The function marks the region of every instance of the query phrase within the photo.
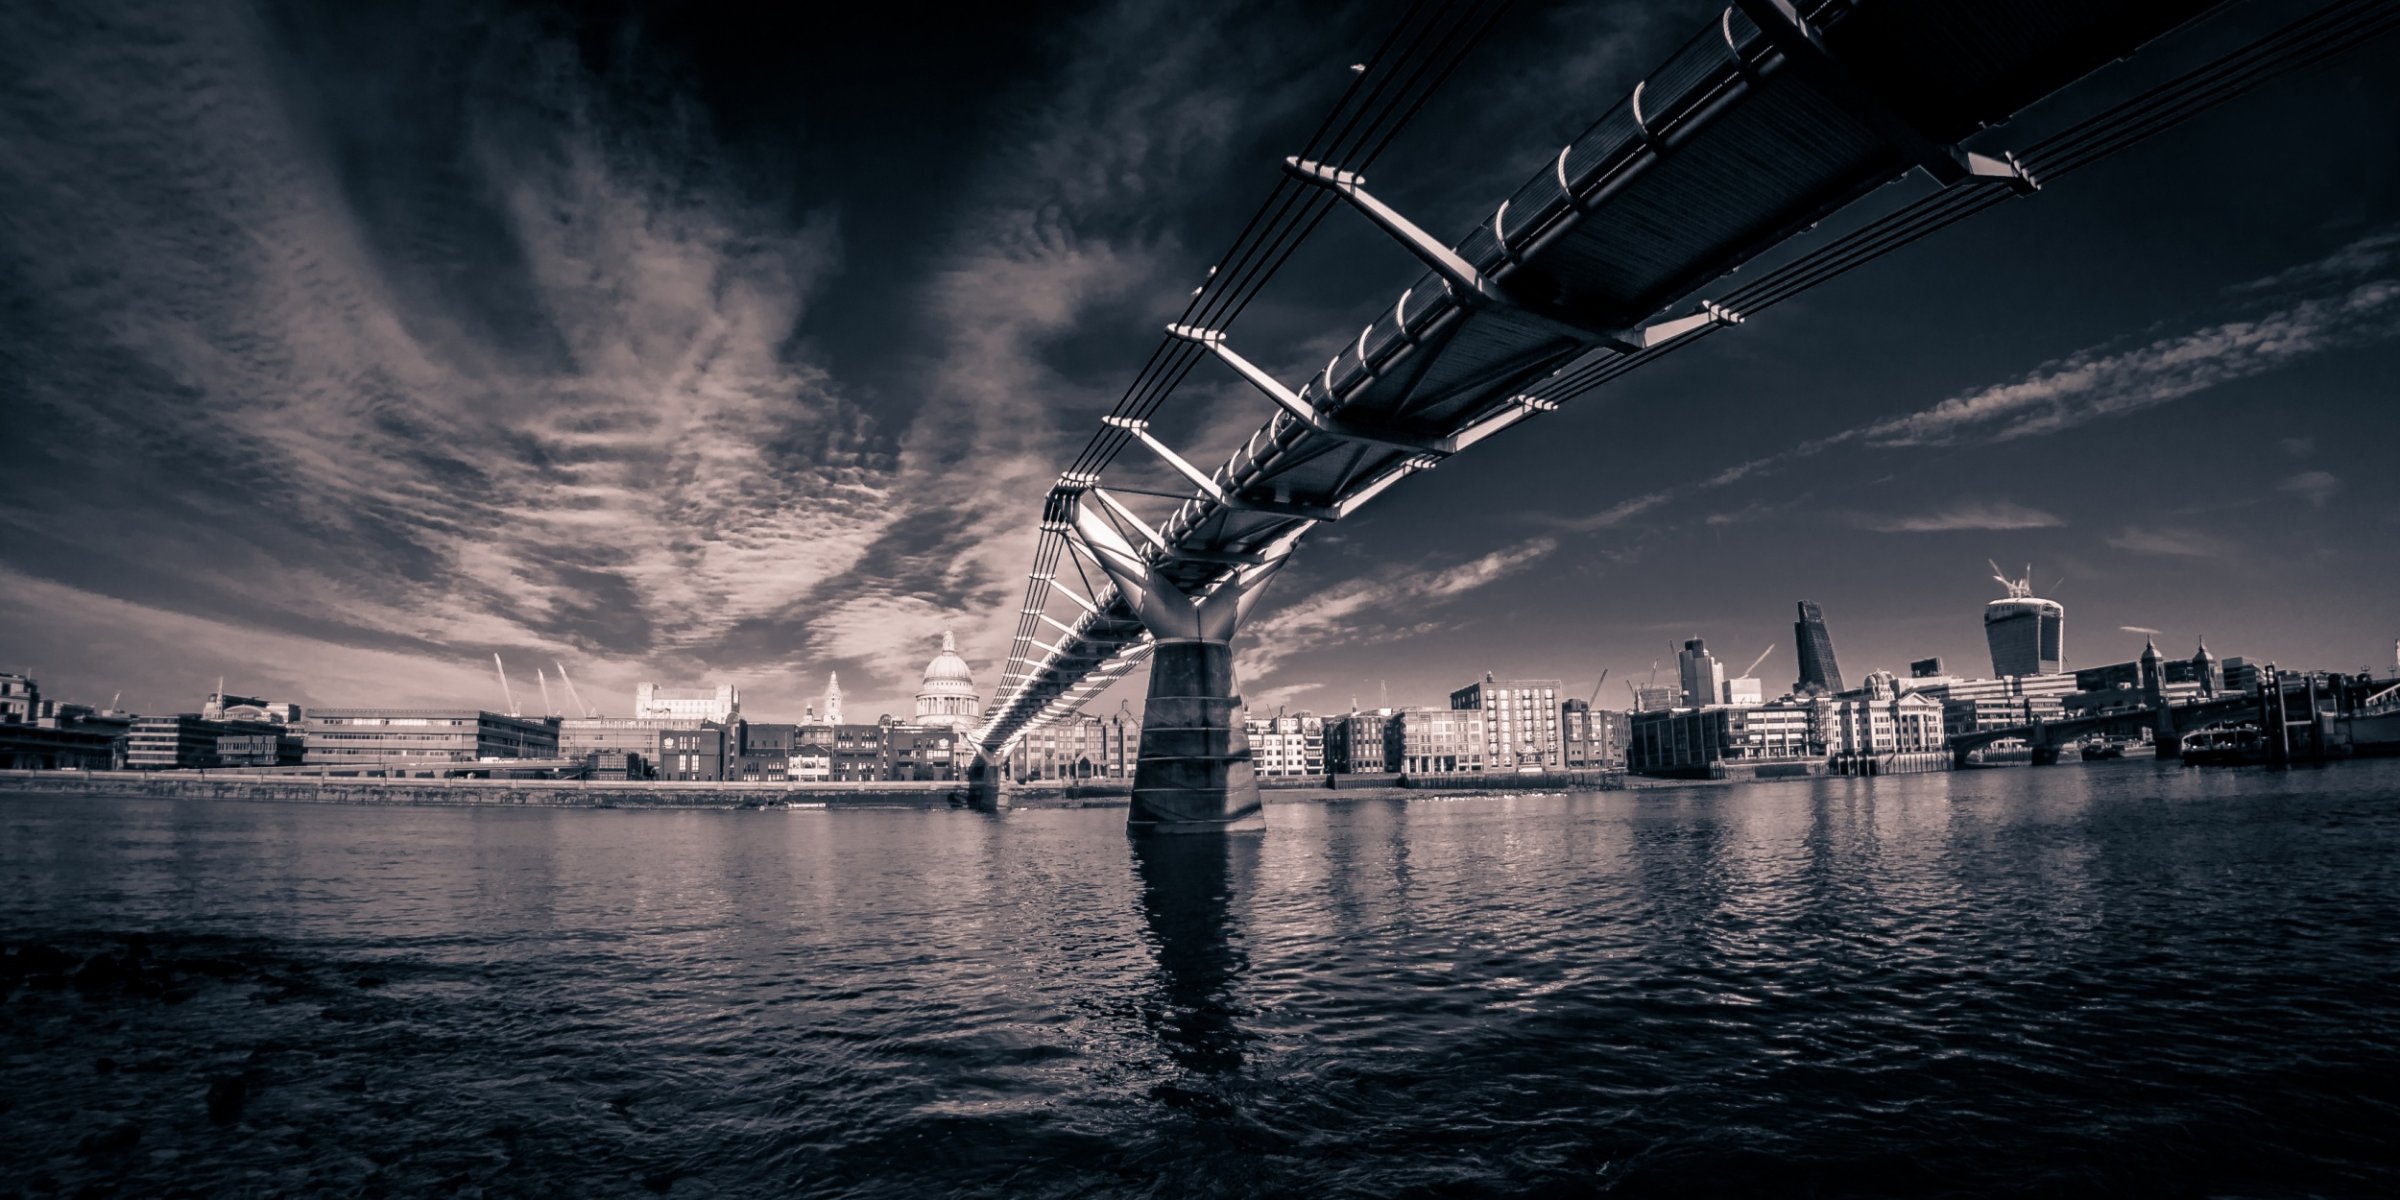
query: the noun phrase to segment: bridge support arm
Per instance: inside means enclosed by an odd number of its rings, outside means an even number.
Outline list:
[[[1318,412],[1306,400],[1227,345],[1223,332],[1182,325],[1167,326],[1169,335],[1200,344],[1300,422],[1328,436],[1416,452],[1446,454],[1456,451],[1449,438],[1415,438],[1405,434],[1361,427]]]

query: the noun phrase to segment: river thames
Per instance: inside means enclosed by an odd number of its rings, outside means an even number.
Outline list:
[[[0,1192],[102,1195],[1162,1196],[2392,1194],[2400,1161],[2400,761],[2301,771],[2214,771],[2143,762],[1571,795],[1273,804],[1264,837],[1133,843],[1119,810],[766,812],[384,808],[0,795],[6,1005],[0,1007]]]

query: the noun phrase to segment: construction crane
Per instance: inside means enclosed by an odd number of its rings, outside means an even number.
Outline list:
[[[1775,648],[1775,644],[1771,644],[1746,668],[1741,672],[1739,677],[1746,678],[1754,676],[1759,665],[1765,661]]]
[[[1589,700],[1587,700],[1587,709],[1596,704],[1599,695],[1610,672],[1610,668],[1605,668],[1601,673]]]
[[[509,716],[516,717],[521,715],[506,678],[504,665],[496,652],[493,656],[498,677],[507,703]]]
[[[554,664],[560,672],[563,683],[576,710],[587,718],[593,718],[599,715],[596,710],[591,708],[582,700],[562,662],[554,660]]]
[[[543,716],[556,715],[557,710],[548,689],[545,674],[537,666],[537,681],[543,697]]]

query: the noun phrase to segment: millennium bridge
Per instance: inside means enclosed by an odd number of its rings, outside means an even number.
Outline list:
[[[1267,584],[1306,536],[1497,435],[1549,413],[1660,357],[1738,327],[1810,288],[1997,205],[2036,195],[2086,166],[2288,71],[2351,48],[2400,24],[2400,4],[2355,0],[2322,6],[2254,42],[2026,144],[1993,127],[2219,6],[2182,0],[1737,0],[1684,44],[1462,237],[1440,239],[1376,195],[1365,169],[1489,25],[1493,9],[1410,9],[1310,140],[1284,161],[1275,190],[1170,328],[1142,372],[1040,501],[1040,533],[1009,658],[975,744],[970,786],[979,803],[1002,804],[1000,760],[1030,731],[1063,719],[1147,660],[1151,673],[1128,824],[1141,831],[1229,831],[1264,827],[1242,722],[1232,645]],[[1381,229],[1424,273],[1306,380],[1283,380],[1244,356],[1234,320],[1319,219],[1341,207]],[[1204,468],[1151,432],[1148,420],[1194,369],[1231,372],[1259,392],[1264,420],[1227,458]],[[1738,283],[1733,273],[1914,171],[1940,187]],[[1110,465],[1135,445],[1189,487],[1173,493],[1110,485]]]

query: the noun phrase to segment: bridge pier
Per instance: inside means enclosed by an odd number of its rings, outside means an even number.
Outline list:
[[[962,789],[963,800],[968,807],[985,812],[1003,812],[1010,807],[1005,765],[978,751],[966,771]]]
[[[1264,831],[1265,821],[1251,750],[1241,723],[1242,700],[1236,686],[1231,641],[1267,581],[1288,559],[1292,539],[1216,580],[1198,596],[1190,593],[1135,548],[1092,506],[1077,504],[1073,532],[1101,566],[1154,641],[1148,693],[1128,815],[1128,832],[1147,834],[1235,833]]]

